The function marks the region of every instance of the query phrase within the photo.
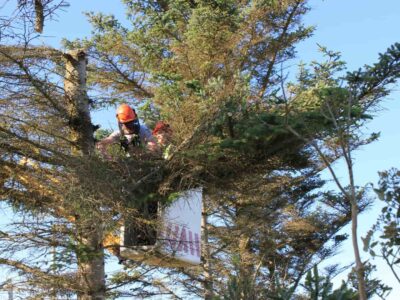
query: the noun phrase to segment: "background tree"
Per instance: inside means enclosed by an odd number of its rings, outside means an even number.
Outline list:
[[[319,275],[317,266],[314,266],[314,268],[308,272],[306,278],[305,276],[304,288],[307,292],[305,299],[338,299],[344,300],[359,299],[356,291],[348,287],[348,283],[343,281],[339,289],[334,290],[332,289],[333,285],[331,279],[335,276],[337,271],[336,268],[328,269],[326,275]]]
[[[355,184],[352,153],[357,148],[376,140],[378,134],[374,133],[367,137],[363,136],[361,129],[367,120],[371,119],[371,112],[376,108],[378,104],[389,92],[390,85],[394,83],[399,75],[399,44],[395,44],[380,56],[379,62],[372,66],[368,66],[355,72],[349,73],[343,77],[334,78],[334,73],[343,71],[344,63],[339,60],[339,54],[322,49],[329,58],[325,64],[313,63],[313,74],[304,69],[300,76],[300,85],[291,89],[292,94],[290,98],[284,98],[287,104],[288,129],[296,136],[309,142],[323,163],[328,169],[345,200],[351,204],[352,227],[352,240],[358,277],[360,299],[367,299],[367,294],[364,279],[364,269],[360,254],[358,243],[357,227],[358,213],[363,201],[369,201],[365,197],[365,188],[358,188]],[[330,124],[323,136],[317,139],[304,136],[294,129],[290,123],[292,110],[291,105],[297,101],[306,105],[315,105],[315,118],[323,117],[326,123]],[[331,163],[341,156],[346,163],[348,178],[348,185],[344,186],[340,181]]]
[[[377,256],[382,257],[391,270],[396,279],[400,283],[399,269],[400,257],[399,221],[400,215],[399,179],[400,174],[397,169],[391,169],[380,173],[380,180],[378,186],[375,191],[378,196],[384,203],[381,213],[376,223],[363,240],[364,244],[364,250],[369,252],[373,257]],[[379,237],[375,237],[378,233]]]

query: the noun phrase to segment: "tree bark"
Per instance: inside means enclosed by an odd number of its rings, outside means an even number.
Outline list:
[[[361,259],[359,249],[358,242],[357,238],[358,238],[357,232],[358,222],[358,209],[357,204],[353,200],[351,205],[352,215],[352,240],[355,257],[356,266],[356,270],[358,282],[359,299],[362,300],[367,300],[365,280],[364,267],[364,266]]]
[[[89,109],[89,99],[86,93],[86,66],[87,64],[85,51],[80,50],[69,51],[65,56],[66,60],[66,69],[64,85],[66,102],[67,102],[67,109],[69,116],[69,124],[71,131],[70,138],[74,145],[72,153],[78,156],[91,154],[94,150],[93,128],[92,126]]]
[[[206,206],[206,198],[204,190],[203,190],[202,213],[201,225],[202,229],[202,260],[204,279],[203,285],[204,289],[204,299],[209,300],[213,299],[213,282],[211,268],[211,259],[210,246],[208,240],[208,230],[207,223],[208,225],[207,218],[208,214]]]
[[[255,286],[250,285],[257,280],[252,281],[251,279],[256,275],[256,269],[251,250],[250,244],[252,232],[247,226],[247,221],[249,217],[248,212],[245,211],[249,208],[244,209],[239,204],[236,208],[236,221],[238,225],[242,228],[240,236],[238,238],[238,244],[239,263],[238,268],[239,272],[237,276],[238,282],[238,293],[236,297],[241,300],[251,299],[255,299],[255,292],[254,290]]]
[[[41,33],[43,32],[44,20],[44,9],[43,5],[42,0],[35,0],[35,31],[39,33]]]
[[[359,300],[367,300],[365,277],[364,266],[361,259],[358,243],[358,235],[357,231],[358,225],[358,217],[359,211],[357,201],[356,192],[356,188],[354,178],[353,163],[351,150],[348,144],[341,144],[348,170],[351,191],[350,198],[351,207],[352,229],[351,228],[352,236],[352,241],[355,257],[356,267],[356,271],[358,283]],[[342,141],[346,140],[342,136]],[[351,102],[349,106],[351,108]],[[350,116],[347,117],[350,119]]]
[[[85,51],[80,50],[68,52],[66,56],[66,68],[64,88],[67,105],[67,109],[69,116],[70,138],[73,143],[72,154],[79,157],[89,157],[94,150],[93,129],[90,116],[88,98],[86,92],[86,66],[87,64]],[[102,243],[102,225],[92,212],[93,211],[82,211],[82,215],[76,217],[76,221],[78,248],[84,249],[77,252],[79,281],[82,288],[78,293],[78,300],[100,300],[105,299],[105,288],[104,249]]]
[[[87,226],[81,226],[80,229],[78,240],[86,249],[80,256],[78,253],[78,273],[80,284],[84,290],[78,293],[78,300],[101,300],[105,299],[105,274],[104,249],[102,243],[102,229],[101,231],[102,224],[95,220],[84,220],[92,223]]]

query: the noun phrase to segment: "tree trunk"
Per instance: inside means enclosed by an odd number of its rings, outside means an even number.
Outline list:
[[[67,108],[69,116],[70,138],[73,143],[72,154],[81,157],[89,157],[94,150],[93,128],[91,123],[88,98],[86,92],[86,56],[85,52],[81,50],[67,52],[66,57],[66,70],[64,87],[67,104]],[[82,215],[76,216],[76,221],[78,248],[77,254],[78,266],[78,274],[79,280],[82,290],[78,292],[78,299],[83,300],[100,300],[105,299],[105,288],[104,249],[102,243],[102,226],[95,214],[91,211],[81,211]]]
[[[250,291],[254,291],[252,286],[250,286],[251,282],[249,279],[253,277],[255,273],[255,269],[249,247],[250,237],[244,231],[239,240],[239,246],[238,244],[240,258],[239,273],[238,280],[240,289],[240,295],[238,295],[240,300],[253,299],[254,295],[247,293]]]
[[[239,263],[238,268],[239,272],[237,277],[238,283],[238,292],[237,297],[241,300],[252,299],[256,299],[253,283],[257,282],[256,281],[256,274],[254,260],[251,251],[250,243],[252,234],[251,229],[249,229],[247,225],[247,221],[249,217],[248,211],[249,207],[244,208],[239,206],[240,207],[236,207],[236,221],[238,225],[242,229],[237,243],[239,258]]]
[[[359,299],[362,300],[367,300],[365,280],[364,267],[364,266],[361,260],[357,238],[358,238],[357,232],[358,222],[358,210],[357,203],[354,202],[356,201],[352,201],[351,205],[352,215],[352,240],[355,257],[356,266],[356,270],[358,282]]]
[[[361,259],[358,243],[358,236],[357,232],[358,224],[358,213],[359,213],[356,194],[356,189],[355,185],[353,167],[352,154],[350,148],[343,145],[342,147],[348,170],[351,191],[350,198],[351,207],[352,229],[351,228],[352,236],[352,242],[355,256],[356,270],[357,277],[358,281],[359,300],[367,300],[366,287],[364,270],[364,266]]]
[[[42,0],[35,0],[35,31],[39,33],[41,33],[43,32],[44,20],[44,9],[43,5]]]
[[[213,297],[213,285],[211,269],[211,263],[210,265],[211,259],[210,246],[208,240],[208,234],[207,219],[208,213],[206,207],[206,198],[204,190],[203,190],[202,213],[201,225],[202,229],[202,259],[204,279],[203,285],[204,289],[204,300],[211,300]]]
[[[66,69],[64,85],[69,121],[69,125],[71,134],[70,139],[74,143],[73,152],[77,156],[93,154],[94,148],[93,129],[90,116],[89,105],[89,99],[86,93],[86,66],[87,64],[85,51],[79,50],[73,50],[75,51],[70,51],[65,55],[66,61]]]
[[[80,231],[78,240],[85,249],[82,254],[78,254],[78,272],[80,284],[85,290],[78,292],[78,300],[101,300],[105,299],[105,278],[104,249],[102,245],[102,229],[101,231],[102,224],[95,220],[85,220],[93,223],[86,226],[79,226]]]

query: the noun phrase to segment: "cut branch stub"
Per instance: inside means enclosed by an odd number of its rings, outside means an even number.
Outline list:
[[[73,151],[76,153],[87,154],[91,153],[94,147],[93,132],[90,115],[89,106],[89,99],[86,93],[86,68],[87,64],[86,57],[86,53],[82,50],[74,50],[69,52],[64,56],[66,60],[65,69],[64,87],[71,135],[71,141],[75,144]]]
[[[41,33],[43,32],[44,20],[44,9],[43,5],[42,0],[35,0],[35,31],[39,33]]]

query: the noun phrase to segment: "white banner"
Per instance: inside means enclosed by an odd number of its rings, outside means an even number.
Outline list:
[[[201,188],[190,190],[185,192],[169,206],[164,209],[161,216],[162,220],[162,227],[158,234],[157,242],[160,247],[160,251],[166,255],[191,264],[199,264],[201,256],[201,221],[202,199],[202,192]]]
[[[168,206],[161,210],[159,227],[157,231],[157,240],[155,245],[125,245],[125,239],[126,229],[124,225],[121,229],[121,243],[120,254],[121,258],[134,260],[153,265],[169,267],[181,267],[191,265],[198,265],[201,261],[201,223],[202,201],[202,189],[198,188],[184,192]],[[133,229],[132,234],[136,234]]]

